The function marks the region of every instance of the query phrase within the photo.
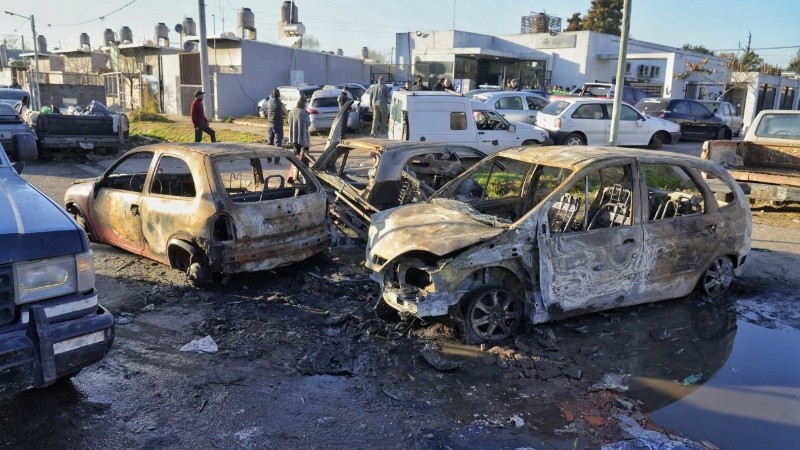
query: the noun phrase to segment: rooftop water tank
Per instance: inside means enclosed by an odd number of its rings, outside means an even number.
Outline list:
[[[37,40],[38,52],[41,53],[47,53],[47,42],[46,38],[42,35],[38,35]]]
[[[169,29],[164,22],[159,22],[155,27],[155,41],[157,45],[162,46],[169,46]]]
[[[298,23],[298,9],[294,2],[290,1],[284,1],[281,7],[281,22],[287,24],[294,24]]]
[[[250,30],[255,28],[254,21],[254,15],[251,9],[247,8],[241,8],[238,13],[239,27],[241,28]]]
[[[80,34],[79,41],[79,45],[80,49],[85,50],[89,50],[91,49],[90,44],[90,38],[88,34],[84,32]]]
[[[115,41],[115,34],[112,29],[108,28],[104,30],[103,35],[103,41],[105,45],[109,45]]]
[[[183,34],[187,36],[194,36],[197,34],[196,29],[196,23],[192,18],[188,17],[183,20],[182,24],[183,28]]]
[[[132,34],[132,30],[127,26],[124,26],[120,29],[119,34],[120,40],[121,40],[123,44],[129,44],[133,42]]]

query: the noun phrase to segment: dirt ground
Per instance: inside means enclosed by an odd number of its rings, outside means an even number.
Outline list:
[[[236,276],[226,284],[199,291],[188,286],[183,273],[105,245],[93,244],[100,301],[116,315],[116,339],[107,358],[71,379],[50,388],[26,392],[0,402],[0,446],[11,448],[361,448],[522,448],[555,449],[596,448],[631,436],[618,426],[627,416],[646,429],[669,433],[651,420],[648,412],[691,393],[694,387],[681,385],[668,394],[642,394],[645,388],[627,377],[680,380],[700,370],[710,374],[720,369],[732,344],[732,329],[738,316],[757,323],[800,329],[796,268],[800,262],[800,209],[754,208],[753,250],[744,275],[735,282],[734,293],[727,301],[711,304],[694,297],[596,314],[545,326],[530,327],[512,343],[492,348],[460,345],[447,322],[383,320],[374,313],[378,289],[363,266],[364,244],[346,238],[326,252],[304,262],[276,270]],[[31,163],[25,177],[59,203],[72,179],[92,176],[72,162]],[[180,351],[185,344],[209,335],[219,348],[212,354]]]

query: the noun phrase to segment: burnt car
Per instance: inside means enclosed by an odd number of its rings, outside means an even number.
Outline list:
[[[355,231],[361,239],[366,239],[371,215],[378,211],[410,203],[424,201],[433,193],[468,168],[485,157],[484,153],[468,146],[444,143],[397,141],[375,138],[362,138],[339,142],[338,138],[330,143],[312,166],[312,170],[329,192],[332,215],[339,221]]]
[[[520,148],[505,150],[480,162],[433,195],[429,201],[374,214],[369,232],[366,264],[379,284],[383,300],[395,310],[418,317],[451,316],[466,342],[498,342],[516,333],[524,319],[535,324],[602,310],[684,296],[696,288],[705,296],[723,296],[740,270],[750,249],[751,217],[746,196],[724,168],[715,163],[684,155],[633,149],[588,147]],[[732,194],[727,202],[717,200],[705,180],[716,179],[728,186]]]
[[[328,242],[326,197],[321,185],[307,167],[288,151],[258,145],[227,144],[160,144],[140,147],[125,154],[100,177],[72,185],[65,194],[66,209],[75,216],[93,240],[113,245],[169,265],[187,273],[190,284],[200,286],[207,284],[213,275],[224,277],[235,273],[266,270],[303,260],[323,250]]]

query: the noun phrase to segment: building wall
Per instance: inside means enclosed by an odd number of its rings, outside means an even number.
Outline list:
[[[58,107],[65,105],[64,99],[75,99],[80,106],[85,108],[93,99],[105,104],[105,90],[103,86],[89,85],[53,84],[40,84],[40,97],[42,105],[54,105]]]
[[[800,109],[800,79],[787,78],[773,75],[769,75],[756,72],[734,72],[731,76],[731,84],[740,84],[746,86],[745,104],[744,104],[741,112],[744,122],[744,127],[747,128],[752,122],[758,112],[758,105],[759,93],[766,87],[774,87],[776,90],[776,95],[771,103],[764,104],[762,109],[780,109],[783,102],[783,93],[785,86],[794,89],[794,97],[790,109],[795,110]]]

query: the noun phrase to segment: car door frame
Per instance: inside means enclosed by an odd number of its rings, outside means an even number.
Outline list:
[[[580,170],[550,196],[538,213],[537,241],[539,260],[539,288],[544,306],[552,318],[573,315],[580,311],[602,310],[639,302],[641,289],[642,268],[641,255],[644,245],[644,238],[641,219],[642,202],[636,160],[632,157],[623,157],[592,164]],[[633,225],[622,226],[555,234],[550,229],[548,212],[570,188],[582,178],[602,168],[626,165],[630,166]]]
[[[104,173],[95,185],[92,194],[88,200],[88,209],[87,213],[92,223],[92,228],[97,234],[99,240],[137,254],[142,254],[144,250],[144,238],[142,230],[141,201],[150,182],[153,165],[157,159],[158,151],[152,150],[142,150],[129,153],[118,160]],[[138,192],[105,186],[103,182],[121,165],[131,158],[144,153],[151,153],[151,158],[142,183],[142,189]]]

